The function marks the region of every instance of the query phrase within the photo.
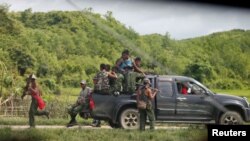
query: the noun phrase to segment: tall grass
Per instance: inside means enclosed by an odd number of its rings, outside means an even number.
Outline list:
[[[66,125],[70,120],[70,118],[54,118],[48,119],[45,117],[35,117],[35,121],[36,125]],[[29,125],[28,121],[28,117],[0,117],[0,125]],[[79,125],[90,125],[92,123],[92,119],[83,119],[78,116],[77,115],[77,120]],[[102,122],[103,124],[107,124],[106,122]]]
[[[21,141],[50,141],[81,141],[85,140],[94,141],[149,141],[204,141],[207,139],[207,129],[189,129],[169,130],[157,130],[153,131],[147,130],[142,132],[137,130],[123,130],[117,129],[113,130],[105,129],[101,129],[101,131],[98,129],[41,129],[34,129],[16,130],[12,130],[8,128],[0,129],[0,141],[14,141],[12,140]]]

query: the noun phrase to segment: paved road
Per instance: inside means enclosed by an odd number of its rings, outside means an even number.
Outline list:
[[[83,129],[113,129],[110,126],[104,125],[100,127],[95,127],[84,125],[75,125],[77,126],[70,127],[67,129],[74,129],[78,128]],[[28,129],[30,127],[27,125],[0,125],[0,128],[10,128],[14,130]],[[36,128],[41,129],[60,129],[67,128],[67,127],[66,126],[56,125],[37,125]],[[177,129],[188,129],[188,125],[187,127],[183,127],[169,126],[156,126],[156,129],[172,129],[170,130]],[[146,128],[148,128],[147,126]]]

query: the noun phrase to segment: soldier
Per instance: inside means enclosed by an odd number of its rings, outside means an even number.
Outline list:
[[[111,71],[110,73],[117,76],[117,78],[110,78],[110,82],[111,92],[115,95],[119,95],[123,90],[123,84],[124,76],[121,74],[117,72],[117,68],[116,67],[112,67]]]
[[[130,58],[130,54],[128,50],[124,50],[122,53],[122,54],[121,58],[116,61],[116,67],[118,70],[118,72],[122,73],[124,75],[123,92],[132,94],[133,93],[135,92],[136,88],[136,82],[137,82],[145,77],[145,75],[141,69],[140,68],[141,59],[138,56],[134,61]]]
[[[68,113],[70,114],[71,118],[70,122],[67,125],[67,127],[70,127],[76,125],[77,123],[75,117],[76,119],[77,114],[84,110],[88,108],[89,100],[89,96],[92,92],[92,89],[90,87],[86,87],[86,81],[84,80],[82,80],[80,84],[80,85],[82,89],[76,102],[69,110]]]
[[[130,55],[129,50],[124,50],[122,53],[121,59],[120,57],[116,62],[116,66],[118,70],[118,72],[124,74],[128,71],[131,71],[133,68],[133,62],[131,58],[130,60]]]
[[[42,94],[41,91],[38,86],[36,82],[36,77],[33,73],[32,76],[31,74],[27,80],[27,82],[26,87],[22,96],[22,100],[23,99],[25,95],[31,95],[32,99],[31,106],[30,104],[29,117],[29,124],[31,128],[34,128],[35,126],[35,119],[34,117],[35,115],[40,116],[45,115],[49,120],[49,112],[45,110],[42,110],[45,108],[45,104],[41,97]],[[38,112],[38,108],[40,109]],[[43,111],[40,111],[41,110]]]
[[[154,124],[155,118],[154,111],[152,105],[152,101],[157,93],[158,91],[156,88],[152,94],[152,92],[150,88],[150,84],[151,84],[149,79],[147,78],[146,77],[143,81],[144,86],[141,86],[137,91],[137,100],[139,100],[139,99],[145,102],[146,104],[146,109],[137,109],[139,110],[140,118],[140,130],[145,130],[146,118],[148,116],[150,124],[150,129],[154,130],[153,129],[155,128]]]
[[[112,74],[112,73],[107,71],[107,68],[105,64],[100,64],[100,70],[96,75],[93,80],[94,82],[94,91],[98,93],[106,94],[110,94],[110,87],[109,80],[110,78],[117,79],[117,78],[116,74]]]
[[[134,60],[134,66],[133,64],[134,72],[141,73],[144,77],[145,75],[145,73],[141,70],[140,66],[141,68],[141,58],[140,57],[136,57]]]

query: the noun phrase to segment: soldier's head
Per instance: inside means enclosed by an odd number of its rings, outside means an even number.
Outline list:
[[[100,63],[100,70],[103,71],[101,70],[106,70],[106,65],[102,63],[101,65]]]
[[[143,83],[146,87],[150,87],[151,83],[149,79],[148,78],[144,78]]]
[[[37,79],[35,75],[33,73],[31,76],[30,74],[30,79],[31,85],[32,87],[36,87],[36,79]]]
[[[109,64],[106,64],[106,71],[110,71],[111,67]]]
[[[127,60],[128,59],[130,54],[129,51],[130,50],[124,50],[122,53],[122,58],[123,60]]]
[[[83,90],[84,88],[85,90],[86,85],[86,81],[84,80],[83,79],[80,83],[80,84]]]
[[[136,65],[136,66],[140,67],[141,63],[141,58],[140,57],[136,57],[134,60],[134,61]]]

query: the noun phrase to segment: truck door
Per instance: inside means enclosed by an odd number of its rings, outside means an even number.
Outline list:
[[[173,89],[174,91],[173,82],[174,81],[170,81],[166,79],[158,78],[157,83],[157,87],[159,90],[158,94],[156,96],[156,116],[157,120],[163,120],[170,119],[174,118],[175,113],[175,109],[176,105]]]
[[[177,98],[176,96],[177,106],[176,110],[177,114],[177,119],[194,120],[211,120],[213,117],[214,106],[205,100],[208,95],[206,95],[206,91],[200,86],[197,84],[193,82],[185,82],[186,85],[187,83],[188,89],[187,93],[183,93],[183,90],[179,90],[182,88],[177,86],[179,86],[178,82],[176,82],[177,90]]]

